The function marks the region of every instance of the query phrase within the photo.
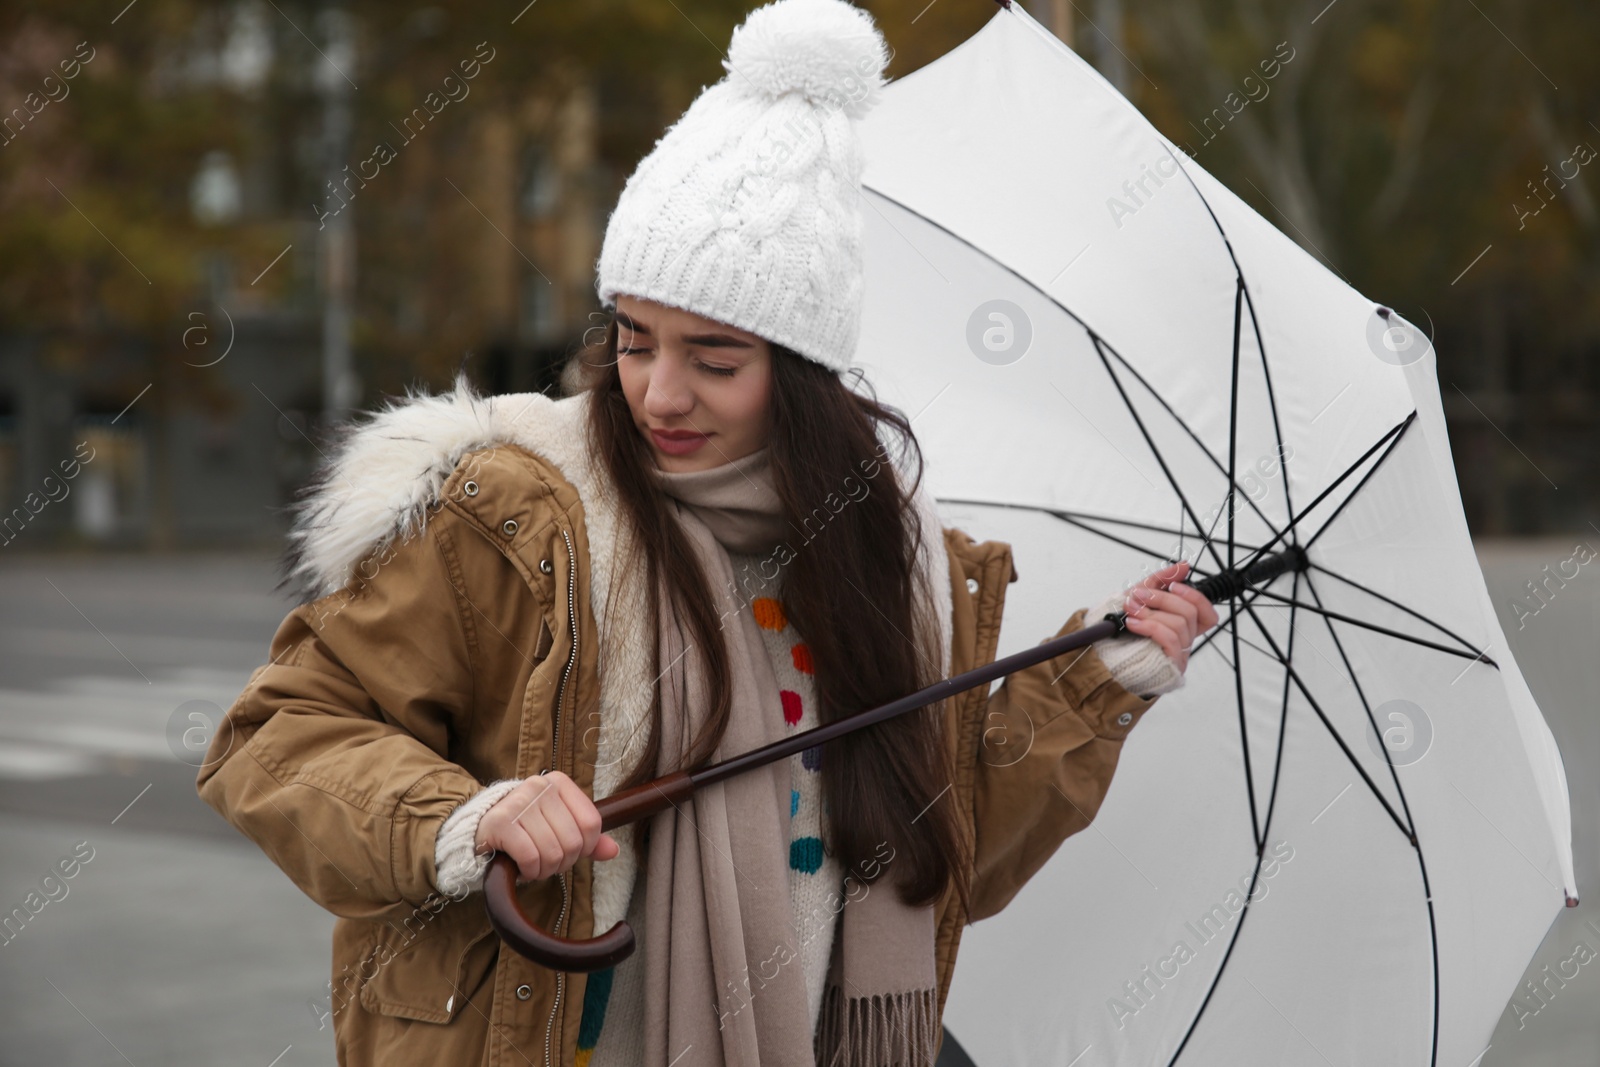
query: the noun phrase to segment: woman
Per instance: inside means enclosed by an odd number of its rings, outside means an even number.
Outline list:
[[[572,396],[478,396],[458,377],[455,393],[394,403],[350,429],[298,510],[287,571],[303,592],[217,738],[197,783],[202,797],[259,845],[308,895],[336,914],[333,979],[313,1010],[334,1028],[340,1063],[931,1064],[962,927],[998,911],[1101,803],[1125,737],[1159,694],[1181,683],[1188,645],[1217,618],[1179,564],[1065,622],[1061,634],[1124,606],[1132,633],[1010,675],[992,697],[985,686],[704,790],[676,809],[602,835],[593,799],[679,768],[706,765],[992,661],[1011,567],[1010,546],[940,529],[904,415],[845,385],[860,319],[859,153],[852,126],[880,83],[884,45],[866,15],[840,0],[779,0],[749,16],[729,47],[730,78],[705,91],[632,175],[608,226],[599,266],[599,298],[615,313]],[[611,971],[554,974],[499,948],[476,891],[494,849],[518,862],[524,908],[547,930],[583,939],[628,918],[639,934],[636,953]],[[818,136],[770,166],[770,137],[809,129]],[[1030,738],[1021,757],[994,748],[1006,733]]]

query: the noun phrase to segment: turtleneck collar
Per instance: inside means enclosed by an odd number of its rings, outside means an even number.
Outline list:
[[[769,448],[763,448],[736,460],[705,470],[686,472],[668,472],[654,467],[653,473],[657,486],[704,522],[718,542],[729,552],[758,553],[772,548],[785,539],[787,531],[773,479]]]

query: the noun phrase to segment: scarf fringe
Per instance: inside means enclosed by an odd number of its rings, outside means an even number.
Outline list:
[[[894,994],[875,994],[869,997],[844,998],[841,987],[830,981],[825,990],[814,1048],[815,1063],[820,1067],[932,1067],[940,1036],[936,989],[932,987]]]

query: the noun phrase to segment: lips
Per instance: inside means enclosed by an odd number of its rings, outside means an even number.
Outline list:
[[[689,431],[664,431],[651,428],[650,432],[652,439],[659,450],[670,455],[685,455],[698,450],[708,439],[710,435]]]

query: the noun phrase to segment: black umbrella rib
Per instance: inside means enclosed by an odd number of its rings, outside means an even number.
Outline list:
[[[1147,381],[1132,366],[1079,315],[1037,284],[968,239],[894,197],[871,185],[864,184],[862,188],[930,226],[940,231],[1006,273],[1031,290],[1041,298],[1060,310],[1082,329],[1100,352],[1103,360],[1108,352],[1124,365],[1197,445],[1201,451],[1220,472],[1226,473],[1222,464],[1210,451],[1188,425]],[[1277,532],[1273,524],[1260,510],[1248,494],[1243,494],[1251,507],[1268,527]],[[1131,413],[1134,408],[1113,374],[1113,379]],[[1281,432],[1278,436],[1280,458],[1282,454]],[[1273,400],[1274,423],[1276,431],[1276,408]],[[1236,489],[1230,477],[1230,493]],[[1286,498],[1287,500],[1287,478],[1285,478]],[[1237,263],[1235,259],[1236,276],[1238,274]],[[1256,331],[1259,345],[1259,327]],[[1201,525],[1196,521],[1197,530]]]
[[[1375,798],[1387,813],[1404,836],[1415,844],[1415,835],[1382,794],[1370,776],[1323,711],[1292,664],[1285,660],[1269,630],[1256,615],[1252,606],[1246,604],[1245,609],[1261,631],[1263,636],[1317,716]]]
[[[1428,912],[1433,980],[1433,1015],[1431,1067],[1435,1067],[1437,1058],[1440,1006],[1438,943],[1435,912],[1423,850],[1415,830],[1415,822],[1387,745],[1379,743],[1383,753],[1408,824],[1412,827],[1412,842],[1416,852]],[[1331,620],[1325,612],[1324,621],[1345,666],[1346,671],[1360,698],[1374,736],[1381,738],[1373,712]],[[1307,589],[1320,607],[1323,603],[1308,572],[1306,578]],[[1291,620],[1295,608],[1291,606]],[[1296,585],[1300,577],[1296,572]]]
[[[1321,600],[1308,576],[1307,586],[1318,606],[1302,603],[1295,605],[1320,614],[1340,656],[1346,672],[1357,693],[1369,725],[1375,735],[1381,739],[1382,735],[1359,680],[1333,624],[1334,617],[1346,622],[1351,621],[1322,607]],[[1382,752],[1396,790],[1413,845],[1420,850],[1413,818],[1395,767],[1387,745],[1380,743],[1379,748]]]
[[[1450,637],[1460,642],[1464,647],[1473,648],[1472,643],[1448,628],[1404,604],[1334,571],[1314,561],[1309,561],[1310,568],[1320,571],[1338,580],[1354,587],[1434,627]],[[1483,660],[1498,668],[1492,659],[1482,655]]]
[[[1414,836],[1383,796],[1310,693],[1303,681],[1273,639],[1270,632],[1253,610],[1255,595],[1241,603],[1241,609],[1249,614],[1270,646],[1270,651],[1260,650],[1284,667],[1355,769],[1407,839],[1414,841]],[[1208,642],[1210,637],[1226,628],[1237,631],[1234,622],[1240,612],[1236,609],[1224,625],[1213,629],[1204,641],[1191,652],[1191,658]],[[1299,607],[1314,610],[1310,605],[1296,601],[1291,603],[1291,627],[1293,623],[1293,609]],[[1233,673],[1238,676],[1240,667],[1236,662]],[[1253,591],[1259,596],[1263,587],[1256,587]],[[1247,641],[1253,647],[1258,647]]]
[[[1389,454],[1405,431],[1416,418],[1417,412],[1414,410],[1388,430],[1331,482],[1299,513],[1294,515],[1283,531],[1277,534],[1256,552],[1240,569],[1247,569],[1265,556],[1284,535],[1293,531],[1296,525],[1309,514],[1352,473],[1363,465],[1371,455],[1387,443],[1389,447],[1329,518],[1328,523],[1332,521]],[[1327,527],[1326,523],[1301,547],[1306,550]]]
[[[1237,451],[1240,336],[1243,305],[1243,276],[1236,270],[1236,286],[1232,344],[1228,462],[1227,477],[1229,488],[1226,503],[1228,514],[1228,569],[1232,569],[1236,563],[1234,540],[1235,532],[1235,508],[1233,504]],[[1264,828],[1259,818],[1254,784],[1253,761],[1249,740],[1243,683],[1243,670],[1235,668],[1234,672],[1237,713],[1253,836],[1258,852],[1264,847]],[[1235,617],[1231,616],[1229,626],[1232,636],[1235,661],[1242,668],[1242,659],[1239,649],[1239,635]]]
[[[1280,465],[1284,462],[1284,445],[1275,395],[1263,339],[1261,335],[1259,322],[1248,287],[1240,270],[1240,284],[1249,310],[1252,327],[1257,342],[1275,435],[1278,445],[1278,461]],[[1290,480],[1286,472],[1283,478],[1283,485],[1286,512],[1291,515],[1294,513],[1291,492]]]
[[[1231,571],[1235,563],[1233,539],[1235,532],[1235,510],[1232,503],[1235,486],[1237,448],[1240,340],[1242,321],[1244,280],[1236,265],[1236,285],[1232,345],[1230,397],[1229,441],[1227,479],[1229,484],[1227,505],[1228,509],[1228,566]],[[1241,730],[1244,724],[1244,710],[1241,690],[1239,705]]]
[[[1357,619],[1318,605],[1314,606],[1302,601],[1296,601],[1260,587],[1260,595],[1287,604],[1291,604],[1317,614],[1418,645],[1465,658],[1480,660],[1497,667],[1493,660],[1469,645],[1466,651],[1411,635]]]
[[[1165,558],[1162,554],[1148,547],[1096,528],[1078,519],[1073,513],[1060,511],[1041,506],[1008,504],[941,497],[937,499],[941,502],[997,507],[1005,507],[1023,510],[1037,511],[1078,527],[1114,543],[1133,550],[1138,553],[1158,558]]]
[[[1246,787],[1249,804],[1253,840],[1259,853],[1263,842],[1262,829],[1258,814],[1254,786],[1253,768],[1247,726],[1242,678],[1242,659],[1239,648],[1239,638],[1237,622],[1237,611],[1229,619],[1228,628],[1232,634],[1235,668],[1232,672],[1235,680],[1235,692]]]
[[[936,500],[941,503],[1035,511],[1063,519],[1080,520],[1079,524],[1087,522],[1100,522],[1179,537],[1189,536],[1192,531],[1081,511],[1055,508],[1036,504],[1023,504],[989,500],[939,496]],[[1257,551],[1259,546],[1239,542],[1239,547],[1251,552]],[[1091,532],[1112,539],[1110,535],[1090,526],[1084,526]],[[1164,560],[1168,557],[1151,549],[1139,549]],[[1202,576],[1209,572],[1195,568],[1194,573]],[[1136,548],[1131,542],[1119,542]]]
[[[1138,413],[1116,373],[1112,368],[1102,339],[1091,330],[1089,336],[1107,372],[1135,423],[1161,468],[1175,494],[1179,497],[1181,505],[1197,529],[1201,529],[1202,525],[1164,458],[1155,444],[1143,420]],[[1211,538],[1207,536],[1202,542],[1220,567],[1226,566],[1215,548]]]
[[[1240,921],[1236,925],[1204,997],[1183,1038],[1174,1052],[1168,1067],[1173,1067],[1200,1023],[1228,965],[1248,914],[1254,889],[1259,879],[1262,859],[1274,812],[1280,778],[1288,711],[1289,677],[1285,672],[1280,710],[1280,724],[1275,766],[1265,821],[1256,849],[1256,863],[1252,875],[1252,881],[1240,912]],[[1293,625],[1294,610],[1291,606],[1290,631],[1288,653],[1292,657],[1295,632]],[[1300,578],[1297,570],[1293,579],[1297,590]]]
[[[1206,197],[1168,144],[1162,146],[1177,166],[1204,207],[1224,245],[1235,271],[1239,288],[1249,309],[1252,327],[1261,361],[1275,436],[1278,446],[1278,456],[1281,464],[1284,450],[1284,443],[1265,345],[1260,332],[1259,319],[1240,263],[1226,231]],[[1286,511],[1294,515],[1289,480],[1286,475],[1283,480]]]
[[[1279,735],[1272,780],[1262,838],[1262,846],[1264,849],[1274,813],[1281,778],[1283,751],[1288,718],[1289,678],[1286,671],[1283,681],[1283,690],[1281,698]],[[1297,632],[1295,626],[1296,607],[1291,604],[1290,611],[1287,654],[1292,661],[1294,643]],[[1302,573],[1295,570],[1293,580],[1293,590],[1297,592]]]
[[[1202,453],[1221,474],[1228,478],[1228,470],[1203,442],[1187,423],[1137,369],[1118,353],[1115,347],[1106,342],[1105,348],[1139,383],[1196,445]],[[1279,532],[1276,525],[1263,513],[1254,500],[1246,493],[1243,498],[1264,524],[1275,533]],[[1236,490],[1236,484],[1229,476],[1230,494]],[[1284,485],[1287,489],[1287,478]]]
[[[1048,509],[1038,509],[1060,520],[1080,528],[1114,543],[1131,549],[1137,552],[1158,558],[1165,558],[1162,554],[1137,543],[1096,528],[1074,517],[1068,512],[1060,512]]]
[[[1330,527],[1344,509],[1355,497],[1366,483],[1376,472],[1398,445],[1405,432],[1416,418],[1417,413],[1414,409],[1401,424],[1399,433],[1395,435],[1389,446],[1329,516],[1303,547],[1308,550],[1313,543]]]
[[[1039,508],[1059,517],[1068,517],[1093,522],[1102,522],[1181,537],[1190,535],[1194,531],[1187,531],[1180,528],[1174,528],[1078,511],[1047,508]],[[1259,546],[1245,544],[1241,542],[1235,542],[1239,547],[1252,552],[1257,551]],[[1203,539],[1207,535],[1204,531],[1195,535]]]

